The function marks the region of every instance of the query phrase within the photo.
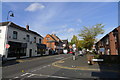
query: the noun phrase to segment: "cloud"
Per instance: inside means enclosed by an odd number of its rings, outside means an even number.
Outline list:
[[[74,32],[76,30],[74,28],[70,28],[66,31],[69,32]]]
[[[66,25],[61,26],[61,28],[65,28],[69,25],[64,24]]]
[[[62,27],[62,29],[54,31],[52,31],[52,34],[60,34],[68,32],[67,33],[67,34],[75,31],[75,29],[73,28],[67,28],[69,29],[65,28],[63,29]]]
[[[82,23],[82,20],[81,19],[77,19],[77,22]]]
[[[30,11],[31,12],[39,10],[44,8],[46,7],[42,4],[38,3],[34,3],[30,5],[24,10],[26,11]]]

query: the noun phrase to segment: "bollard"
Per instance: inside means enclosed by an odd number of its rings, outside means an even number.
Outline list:
[[[75,60],[75,56],[73,56],[73,60]]]

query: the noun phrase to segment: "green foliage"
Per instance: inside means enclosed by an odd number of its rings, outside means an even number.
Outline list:
[[[82,50],[84,41],[83,40],[79,40],[77,36],[73,35],[73,39],[72,37],[71,42],[68,43],[71,45],[76,44],[76,48],[79,50]]]
[[[96,40],[96,38],[99,34],[103,34],[104,32],[103,27],[105,26],[101,24],[97,24],[91,27],[85,27],[85,25],[78,35],[84,40],[84,42],[83,47],[87,49],[91,50],[93,45]]]
[[[71,40],[71,44],[76,44],[78,40],[77,36],[73,35],[73,38]]]

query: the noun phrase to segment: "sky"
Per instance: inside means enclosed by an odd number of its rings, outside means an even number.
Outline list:
[[[48,34],[55,34],[61,39],[67,39],[70,41],[73,35],[78,35],[81,29],[83,29],[83,26],[87,26],[87,27],[102,23],[103,24],[106,26],[104,27],[105,33],[97,37],[98,40],[115,28],[118,27],[118,2],[2,2],[2,22],[6,22],[7,20],[7,16],[9,11],[12,10],[15,16],[12,18],[13,17],[9,17],[9,21],[11,21],[20,26],[24,27],[28,24],[30,26],[30,30],[36,31],[37,32],[44,37]]]

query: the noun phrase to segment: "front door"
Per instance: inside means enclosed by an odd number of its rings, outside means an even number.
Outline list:
[[[29,57],[33,56],[32,55],[32,49],[30,49],[29,52]]]

